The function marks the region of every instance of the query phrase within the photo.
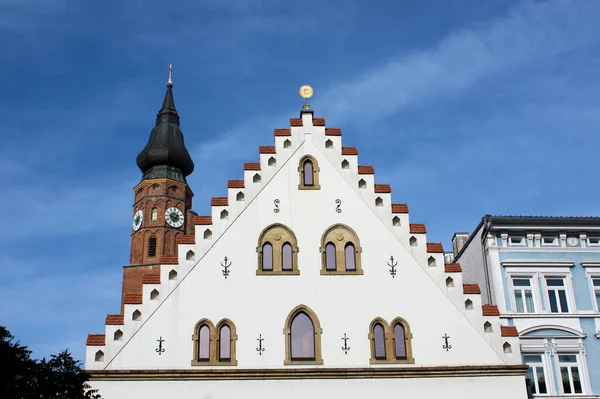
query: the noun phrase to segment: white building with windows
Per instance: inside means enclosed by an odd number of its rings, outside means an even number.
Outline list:
[[[274,145],[260,147],[258,162],[245,164],[239,180],[229,180],[225,196],[211,198],[211,214],[199,217],[192,209],[192,192],[185,179],[195,168],[185,148],[170,84],[147,145],[137,159],[144,177],[135,188],[130,263],[124,267],[121,312],[107,315],[105,332],[88,335],[85,367],[92,377],[91,385],[105,398],[333,398],[367,398],[382,394],[407,398],[526,399],[525,374],[516,329],[501,321],[497,307],[484,305],[479,287],[463,277],[458,264],[445,264],[442,244],[428,242],[425,225],[411,223],[407,205],[393,203],[390,185],[376,183],[374,167],[359,164],[357,148],[343,146],[341,129],[327,127],[324,118],[315,118],[307,103],[298,118],[291,118],[289,127],[274,130]]]
[[[494,216],[486,215],[470,236],[465,233],[456,233],[452,239],[456,262],[460,262],[464,277],[481,285],[483,301],[497,306],[503,323],[517,328],[523,360],[529,367],[527,378],[532,393],[536,396],[598,398],[600,392],[600,217],[556,217]]]

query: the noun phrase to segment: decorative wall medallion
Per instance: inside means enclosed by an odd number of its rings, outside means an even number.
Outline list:
[[[390,268],[390,274],[394,279],[397,273],[396,268],[396,267],[398,263],[399,262],[395,261],[393,256],[391,256],[390,259],[389,263],[388,261],[387,263]]]
[[[282,236],[281,238],[281,234],[277,233],[274,234],[274,239],[277,241],[281,240]]]
[[[221,265],[223,268],[222,272],[226,280],[230,273],[229,268],[231,266],[232,262],[228,261],[228,259],[226,255],[223,262],[221,262]]]
[[[567,242],[568,245],[572,247],[578,245],[579,241],[577,237],[568,237]]]
[[[344,238],[343,234],[338,234],[336,237],[337,240],[339,241],[343,241],[344,239]]]
[[[448,341],[450,337],[446,334],[442,337],[445,341],[445,344],[441,347],[447,351],[452,348]]]
[[[165,347],[164,349],[162,343],[166,341],[161,338],[163,337],[159,337],[159,341],[158,339],[157,341],[159,344],[158,348],[154,350],[159,354],[157,355],[160,355],[165,352]]]
[[[173,227],[177,228],[182,226],[184,222],[184,216],[181,210],[175,207],[170,207],[166,210],[165,215],[165,217],[166,223],[172,227]]]
[[[132,226],[133,230],[136,231],[141,227],[143,219],[143,212],[140,208],[134,215]]]
[[[341,213],[342,211],[341,207],[342,201],[340,199],[336,199],[335,202],[337,204],[336,207],[336,211],[337,213]]]
[[[341,348],[344,352],[346,355],[351,348],[347,345],[347,342],[350,338],[346,336],[346,333],[344,333],[344,337],[340,338],[344,341],[344,346]]]
[[[274,213],[278,213],[280,212],[279,205],[277,205],[281,202],[280,201],[279,199],[275,199],[274,202],[275,208],[273,209]]]
[[[262,341],[263,343],[264,339],[262,339],[262,334],[259,334],[259,338],[257,339],[258,343],[259,343],[257,348],[256,349],[256,350],[260,356],[261,354],[262,356],[262,352],[266,350],[265,349],[262,344]]]

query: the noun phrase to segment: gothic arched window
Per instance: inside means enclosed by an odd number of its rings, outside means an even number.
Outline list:
[[[371,356],[370,363],[374,364],[379,363],[405,363],[414,364],[414,359],[412,353],[411,341],[412,337],[408,323],[403,318],[397,317],[389,326],[382,318],[377,318],[371,322],[369,337],[371,344]]]
[[[380,318],[376,318],[371,324],[369,331],[369,338],[371,342],[371,362],[378,361],[386,361],[388,352],[387,347],[387,333],[389,329],[388,325],[384,320]]]
[[[332,226],[326,230],[322,237],[321,242],[322,264],[321,274],[364,274],[361,265],[361,249],[359,240],[357,235],[350,227],[340,224]]]
[[[157,221],[158,219],[158,210],[155,206],[151,211],[151,221]]]
[[[258,267],[257,274],[277,274],[281,275],[286,274],[299,274],[298,267],[298,258],[297,260],[298,247],[296,238],[294,234],[288,227],[281,224],[273,224],[264,229],[260,234],[257,247],[258,257]]]
[[[235,345],[237,338],[234,323],[227,319],[221,320],[215,327],[209,319],[203,319],[197,323],[192,337],[194,344],[194,350],[193,359],[191,363],[192,366],[207,365],[237,365]]]
[[[214,334],[214,327],[210,320],[203,319],[196,324],[192,338],[194,343],[194,353],[192,363],[192,365],[202,365],[210,363],[213,351],[212,348],[212,337]]]
[[[321,338],[322,330],[318,319],[312,310],[305,305],[301,305],[292,310],[286,321],[284,332],[286,340],[286,357],[284,361],[284,365],[297,364],[323,364],[321,353]]]
[[[308,190],[316,190],[320,189],[319,180],[319,170],[318,164],[315,158],[309,155],[303,157],[300,161],[298,169],[300,176],[300,180],[298,188]]]

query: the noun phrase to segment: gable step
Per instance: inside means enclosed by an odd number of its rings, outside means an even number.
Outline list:
[[[430,253],[443,253],[444,251],[443,247],[441,243],[427,243],[427,252]]]
[[[142,304],[142,295],[140,294],[126,294],[124,297],[124,304]]]
[[[105,346],[105,334],[88,334],[87,340],[86,343],[87,346]]]
[[[409,232],[412,234],[417,234],[426,233],[426,226],[423,224],[410,224],[410,227]]]
[[[501,336],[504,337],[519,337],[518,331],[516,327],[514,326],[501,326]]]
[[[463,293],[466,294],[481,294],[480,288],[479,288],[478,284],[463,284]]]
[[[485,316],[500,316],[500,313],[498,307],[494,305],[483,305],[482,308],[482,315]]]
[[[143,277],[142,283],[145,284],[160,284],[160,274],[144,274]]]
[[[106,316],[105,325],[124,325],[124,316],[121,314],[110,314]]]
[[[445,267],[445,272],[448,273],[452,273],[463,272],[459,263],[448,263],[444,265]]]

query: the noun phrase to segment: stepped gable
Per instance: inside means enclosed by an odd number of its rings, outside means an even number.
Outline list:
[[[391,187],[389,184],[376,184],[375,183],[374,188],[375,193],[390,193],[392,192]]]
[[[142,295],[134,294],[126,294],[124,297],[124,304],[142,304],[143,302],[142,303],[143,300]]]
[[[228,198],[226,197],[213,197],[211,200],[211,206],[228,206]]]
[[[87,340],[86,343],[87,346],[105,346],[105,334],[88,334]]]
[[[494,305],[482,305],[482,315],[485,316],[500,316],[500,313],[498,307]]]
[[[275,146],[260,146],[259,149],[259,154],[276,154],[276,150]]]
[[[110,314],[106,316],[105,324],[108,325],[123,325],[124,323],[124,316],[121,314]]]
[[[281,129],[274,129],[274,136],[277,137],[282,137],[291,136],[291,129],[287,128],[288,129],[279,128]]]
[[[409,230],[411,234],[424,233],[426,233],[426,226],[423,224],[410,224],[410,230]]]
[[[337,128],[326,128],[325,131],[325,135],[328,136],[341,136],[342,134],[341,129]],[[314,125],[317,126],[319,125]]]
[[[191,234],[189,235],[181,235],[177,236],[177,244],[195,244],[195,235]]]
[[[245,163],[244,166],[244,170],[255,171],[260,171],[261,169],[260,163]]]
[[[427,243],[427,252],[432,253],[444,253],[444,251],[443,247],[441,243]]]
[[[176,255],[163,255],[159,258],[159,262],[160,264],[169,265],[177,265],[178,263],[178,256]]]
[[[504,337],[519,337],[518,331],[516,327],[514,326],[501,326],[501,336]]]
[[[245,185],[244,180],[229,180],[228,183],[227,187],[230,188],[245,188]]]
[[[355,147],[342,147],[342,155],[358,155],[358,149]]]
[[[408,205],[406,204],[392,204],[391,209],[392,207],[392,213],[409,213]]]
[[[194,224],[197,225],[212,225],[212,217],[210,216],[195,216],[194,219]]]
[[[290,126],[293,127],[299,127],[303,126],[302,119],[300,118],[290,118]],[[314,124],[314,119],[313,122]]]
[[[160,274],[145,274],[143,277],[143,281],[142,279],[143,284],[160,284]]]
[[[358,166],[358,174],[366,174],[371,175],[375,173],[374,170],[373,166]]]
[[[463,284],[463,293],[466,294],[481,294],[480,288],[479,288],[478,284]]]
[[[445,267],[445,272],[448,273],[463,272],[459,263],[448,263],[444,265]]]

